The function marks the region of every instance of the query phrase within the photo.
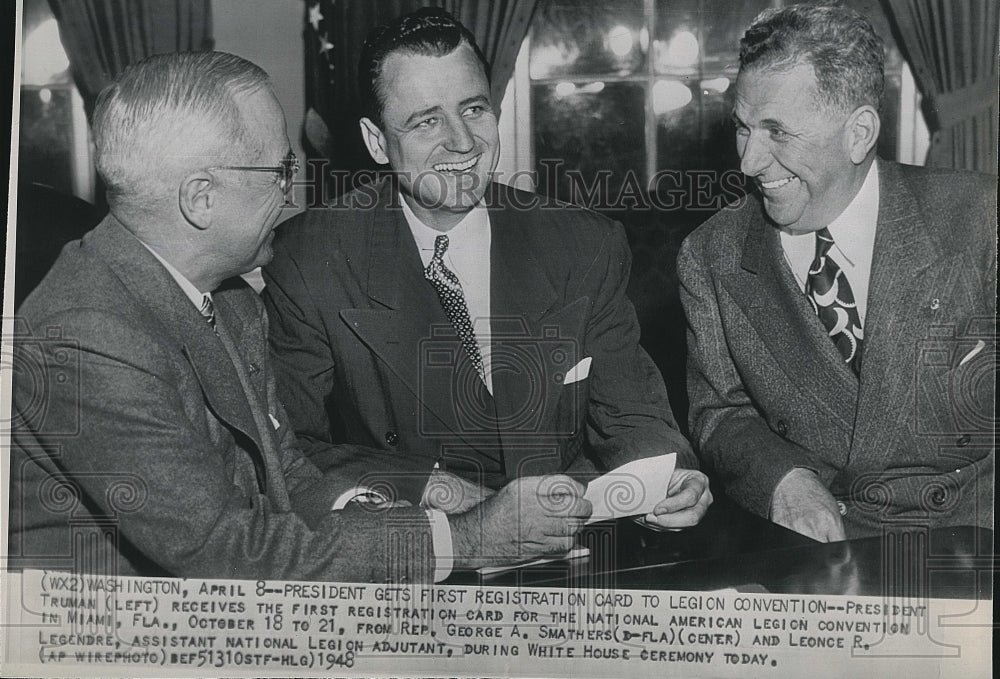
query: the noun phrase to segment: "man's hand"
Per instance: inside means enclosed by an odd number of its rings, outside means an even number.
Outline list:
[[[494,495],[466,513],[450,517],[456,568],[471,568],[508,564],[548,556],[565,554],[572,548],[575,534],[593,511],[591,503],[583,499],[584,486],[565,475],[551,475],[540,477],[525,477],[514,480]]]
[[[702,518],[713,500],[706,475],[698,470],[675,469],[669,482],[665,499],[658,503],[651,513],[644,517],[645,521],[662,527],[679,529],[696,525]]]
[[[420,504],[424,508],[441,510],[446,514],[459,514],[469,510],[495,494],[494,490],[439,469],[435,469],[429,478],[423,493]]]
[[[772,521],[821,542],[843,541],[846,537],[840,513],[833,497],[814,472],[803,468],[794,468],[780,481],[772,496],[770,517]]]

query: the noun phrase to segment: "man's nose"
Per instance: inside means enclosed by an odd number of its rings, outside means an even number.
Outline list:
[[[459,153],[466,153],[472,150],[475,144],[475,140],[468,127],[464,119],[449,119],[447,122],[447,136],[445,142],[448,150]]]
[[[769,153],[763,140],[757,135],[751,133],[743,137],[738,137],[738,150],[741,160],[740,168],[743,173],[750,177],[760,174],[769,164]]]

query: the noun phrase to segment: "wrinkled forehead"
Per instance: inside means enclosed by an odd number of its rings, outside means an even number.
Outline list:
[[[762,65],[741,69],[736,82],[734,112],[741,118],[745,115],[758,116],[775,114],[791,108],[802,110],[816,110],[819,106],[819,96],[818,84],[813,67],[809,63],[797,62],[790,64]]]

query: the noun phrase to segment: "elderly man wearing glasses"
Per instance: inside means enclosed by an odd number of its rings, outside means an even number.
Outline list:
[[[237,276],[270,261],[273,233],[295,169],[281,109],[261,68],[229,54],[205,52],[156,56],[129,68],[97,101],[93,126],[98,170],[107,186],[110,215],[89,234],[67,246],[52,270],[24,304],[14,346],[9,566],[127,575],[373,581],[399,580],[428,581],[438,574],[433,556],[435,513],[421,508],[343,500],[357,494],[332,473],[325,475],[300,454],[292,429],[278,400],[267,355],[266,318],[261,301]],[[566,549],[589,504],[569,502],[550,509],[532,539],[552,550]],[[370,457],[362,447],[344,445],[339,454]],[[479,532],[473,518],[451,530]]]

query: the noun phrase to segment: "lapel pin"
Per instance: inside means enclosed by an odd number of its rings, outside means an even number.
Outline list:
[[[930,309],[933,310],[938,310],[940,307],[940,300],[937,298],[935,298],[931,300],[930,305]]]

